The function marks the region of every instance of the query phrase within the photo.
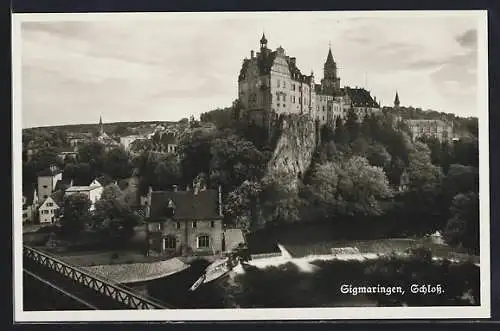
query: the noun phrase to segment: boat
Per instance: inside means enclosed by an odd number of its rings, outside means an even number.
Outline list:
[[[202,275],[202,276],[198,278],[196,282],[191,286],[189,290],[192,291],[194,291],[204,282],[205,278],[205,274]]]
[[[190,291],[193,291],[203,284],[206,284],[216,280],[228,274],[232,270],[234,266],[228,257],[221,259],[217,260],[208,266],[205,270],[203,275],[199,277],[195,283],[191,286]]]

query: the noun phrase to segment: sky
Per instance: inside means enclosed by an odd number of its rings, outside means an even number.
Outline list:
[[[98,122],[101,115],[104,122],[147,121],[174,121],[211,110],[229,106],[237,96],[237,79],[244,58],[250,57],[250,50],[258,51],[260,39],[264,31],[271,49],[282,46],[288,55],[297,58],[297,65],[306,75],[313,71],[318,84],[323,75],[323,67],[330,43],[342,86],[365,87],[384,105],[392,105],[397,90],[402,106],[411,106],[457,114],[461,116],[477,116],[477,37],[478,17],[470,14],[413,14],[369,15],[356,13],[282,12],[278,13],[172,13],[119,16],[92,14],[21,22],[21,44],[21,60],[21,95],[23,128],[30,127]]]

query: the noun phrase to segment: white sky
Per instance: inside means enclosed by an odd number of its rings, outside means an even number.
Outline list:
[[[370,17],[365,14],[324,12],[286,12],[282,13],[228,13],[144,14],[127,18],[90,14],[55,20],[23,22],[21,27],[22,99],[22,127],[98,122],[100,114],[104,122],[161,120],[174,121],[220,107],[228,107],[237,96],[237,78],[243,59],[250,56],[250,49],[258,50],[260,38],[264,30],[271,49],[282,46],[288,55],[296,57],[299,68],[306,74],[314,71],[317,83],[322,77],[329,43],[338,66],[342,86],[366,86],[383,105],[391,105],[397,89],[402,105],[455,113],[461,116],[477,116],[477,16],[469,14],[421,14],[396,13]]]

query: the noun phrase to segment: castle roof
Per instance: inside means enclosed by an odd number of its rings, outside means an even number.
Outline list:
[[[348,95],[351,100],[353,106],[356,107],[365,107],[378,108],[379,104],[371,97],[370,92],[362,88],[355,88],[345,87],[344,89],[343,87],[343,92]]]
[[[213,219],[217,219],[221,218],[218,212],[218,191],[213,189],[206,189],[198,192],[196,195],[194,191],[155,191],[151,192],[151,196],[150,215],[152,219],[161,219],[166,217],[168,205],[172,202],[175,206],[175,211],[173,219],[180,220],[192,220]]]
[[[270,51],[266,52],[259,53],[256,59],[244,59],[240,72],[238,80],[241,81],[245,79],[245,74],[251,61],[257,61],[257,65],[260,75],[265,75],[269,74],[276,58],[278,54],[278,51]],[[297,66],[295,62],[295,58],[291,58],[286,55],[286,59],[292,79],[310,84],[312,80],[312,76],[308,76],[303,74]]]

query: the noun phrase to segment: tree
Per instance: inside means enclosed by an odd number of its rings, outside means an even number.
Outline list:
[[[176,156],[170,154],[163,158],[158,161],[154,170],[154,174],[157,180],[158,186],[163,189],[168,189],[175,185],[179,184],[182,176],[181,171],[180,164]]]
[[[262,190],[258,200],[261,201],[263,213],[263,218],[268,222],[276,224],[290,222],[297,222],[300,218],[300,213],[303,202],[299,196],[297,188],[290,184],[294,182],[296,179],[290,177],[290,174],[284,172],[280,173],[276,173],[271,177],[264,178],[262,182]]]
[[[88,163],[90,167],[90,176],[93,178],[98,177],[103,170],[103,165],[106,158],[106,153],[103,145],[97,141],[93,141],[82,145],[78,150],[78,159],[83,163]]]
[[[334,135],[334,141],[338,144],[343,145],[348,144],[349,140],[349,133],[347,130],[343,120],[339,117],[336,120]]]
[[[452,202],[450,209],[451,218],[448,221],[444,230],[443,235],[445,239],[450,245],[461,246],[477,254],[479,253],[479,195],[475,192],[468,193],[461,193],[455,196]]]
[[[381,168],[377,167],[371,166],[366,158],[355,156],[336,162],[329,162],[317,166],[308,189],[310,196],[311,205],[320,209],[320,214],[328,218],[338,215],[354,216],[355,215],[380,215],[383,211],[380,202],[392,196],[392,192],[384,172]]]
[[[76,237],[80,235],[83,231],[85,229],[85,225],[89,223],[91,219],[89,209],[91,205],[91,202],[87,196],[83,194],[76,194],[67,196],[64,200],[64,207],[63,216],[61,220],[62,230],[63,233],[71,237]]]
[[[246,231],[254,228],[256,217],[258,217],[257,212],[257,207],[259,203],[259,197],[262,191],[262,186],[260,182],[246,180],[239,186],[227,194],[224,206],[224,215],[229,223],[234,223]]]
[[[433,165],[430,158],[430,150],[424,143],[416,142],[415,147],[409,155],[409,165],[407,169],[409,180],[409,191],[405,193],[404,197],[405,201],[406,218],[414,220],[411,225],[418,235],[423,235],[431,233],[442,228],[445,223],[448,205],[443,201],[442,186],[443,175],[440,167]]]
[[[183,182],[188,184],[200,173],[210,174],[211,149],[212,141],[222,133],[215,131],[208,131],[201,129],[196,129],[183,137],[182,136],[179,146],[179,154],[182,156],[181,163]]]
[[[361,132],[361,128],[358,116],[352,107],[347,113],[345,124],[346,129],[349,135],[350,140],[352,141],[359,137],[359,136]]]
[[[474,167],[461,165],[457,164],[452,164],[443,182],[443,189],[445,196],[446,200],[450,203],[455,196],[460,193],[464,193],[473,192],[478,193],[479,187],[479,173],[478,169]]]
[[[366,154],[367,158],[371,165],[380,167],[384,169],[388,170],[392,160],[391,156],[383,145],[379,143],[374,143],[367,148]]]
[[[96,220],[99,227],[103,228],[108,238],[116,243],[122,244],[129,240],[134,233],[134,228],[138,223],[138,218],[133,213],[125,200],[125,196],[117,184],[110,184],[104,188],[100,199],[96,203]]]
[[[230,135],[226,137],[221,137],[214,140],[211,146],[210,152],[212,156],[210,163],[210,182],[213,186],[218,185],[222,185],[225,189],[230,190],[240,185],[244,180],[248,179],[254,181],[259,180],[263,175],[267,165],[267,156],[256,148],[251,142],[234,135]]]
[[[442,176],[442,172],[440,168],[432,164],[430,156],[430,150],[425,144],[417,142],[414,149],[409,155],[409,162],[408,171],[410,179],[410,187],[412,190],[424,192],[433,191],[441,184]]]
[[[105,156],[103,160],[103,172],[115,179],[122,179],[130,177],[132,175],[133,167],[132,163],[127,152],[122,148],[120,147],[111,149]]]
[[[479,166],[479,153],[478,138],[462,138],[453,144],[453,150],[452,163],[453,163],[477,167]]]

